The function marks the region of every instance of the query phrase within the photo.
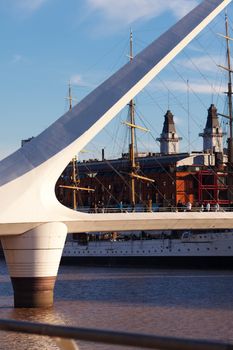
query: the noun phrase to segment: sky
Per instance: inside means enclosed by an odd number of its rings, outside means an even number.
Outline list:
[[[68,81],[72,84],[73,103],[77,103],[129,60],[129,41],[130,29],[133,33],[133,49],[135,55],[165,31],[200,2],[199,0],[71,0],[0,0],[0,40],[1,44],[0,63],[0,75],[1,79],[0,90],[1,99],[0,108],[1,123],[0,134],[0,160],[20,147],[21,140],[37,135],[68,110]],[[224,13],[222,13],[168,66],[135,98],[137,124],[144,124],[151,132],[138,134],[138,151],[159,152],[159,145],[156,139],[161,133],[165,113],[169,108],[174,115],[177,132],[183,139],[180,147],[181,151],[202,150],[202,139],[197,135],[204,130],[207,114],[207,110],[211,103],[215,103],[222,114],[226,104],[223,92],[226,91],[226,73],[217,67],[217,64],[225,65],[225,40],[216,34],[224,32]],[[123,122],[127,116],[127,107],[79,154],[79,159],[99,158],[103,147],[108,157],[113,158],[127,150],[127,141],[126,128]],[[228,8],[228,13],[232,12],[232,3]],[[231,31],[233,19],[229,18]],[[226,121],[222,126],[227,129]]]

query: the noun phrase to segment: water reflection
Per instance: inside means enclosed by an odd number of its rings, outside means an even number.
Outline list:
[[[75,273],[73,273],[74,267],[63,266],[59,276],[56,291],[62,300],[77,301],[96,301],[128,304],[141,305],[143,300],[143,305],[171,307],[183,306],[187,308],[212,308],[229,309],[229,303],[233,304],[233,273],[228,271],[224,273],[211,271],[190,271],[145,269],[89,268],[77,268]],[[67,284],[69,284],[69,293],[63,293],[66,289]]]
[[[47,309],[13,309],[13,294],[8,275],[3,262],[0,262],[2,274],[0,278],[0,301],[1,317],[23,320],[75,326],[149,333],[167,336],[185,337],[233,341],[233,271],[204,271],[140,269],[112,268],[87,268],[75,266],[61,266],[55,290],[55,303],[53,308]],[[58,349],[52,340],[45,338],[1,332],[0,337],[0,349],[31,349],[35,350],[42,349]],[[122,348],[99,344],[94,349],[124,349]],[[80,349],[88,350],[93,349],[93,344],[81,342]]]

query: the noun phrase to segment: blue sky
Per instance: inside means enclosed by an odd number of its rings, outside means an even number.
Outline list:
[[[73,94],[78,101],[124,64],[128,61],[130,27],[132,28],[134,39],[134,49],[135,55],[201,1],[199,0],[69,0],[0,0],[0,40],[1,44],[0,65],[1,84],[0,89],[1,98],[0,109],[1,120],[0,137],[0,159],[20,147],[21,140],[38,134],[64,113],[69,106],[65,98],[68,90],[68,80],[72,82]],[[151,130],[151,134],[137,136],[139,150],[156,152],[159,148],[155,140],[161,132],[164,114],[169,107],[174,114],[177,125],[177,131],[182,138],[181,151],[187,151],[189,142],[191,149],[201,149],[202,141],[198,136],[205,126],[207,110],[211,102],[216,103],[219,111],[223,113],[224,105],[225,77],[216,66],[217,62],[225,65],[224,40],[215,34],[224,31],[224,14],[222,14],[188,46],[136,99],[137,113],[144,123]],[[121,122],[127,116],[126,109],[87,146],[88,153],[81,154],[79,159],[100,157],[101,148],[105,148],[108,156],[113,157],[124,151],[125,137],[124,127]],[[189,105],[187,101],[187,79],[189,83]],[[229,9],[232,13],[232,4]]]

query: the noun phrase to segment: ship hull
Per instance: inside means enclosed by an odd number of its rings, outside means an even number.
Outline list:
[[[190,257],[186,256],[171,257],[157,257],[159,256],[153,257],[121,257],[117,256],[113,257],[92,257],[87,256],[85,257],[71,256],[67,257],[62,257],[62,264],[76,264],[82,266],[93,266],[112,267],[116,266],[127,267],[142,267],[165,268],[194,269],[226,269],[233,270],[233,256],[211,256],[206,257],[194,256]]]
[[[172,236],[168,236],[161,238],[114,241],[105,240],[91,241],[84,244],[76,241],[69,241],[65,246],[62,258],[62,263],[77,263],[78,265],[93,266],[129,266],[136,267],[145,266],[150,267],[169,268],[173,267],[178,268],[193,268],[204,269],[208,268],[223,269],[233,269],[233,231],[228,232],[216,233],[193,234],[188,232],[183,234],[181,238],[172,238]]]

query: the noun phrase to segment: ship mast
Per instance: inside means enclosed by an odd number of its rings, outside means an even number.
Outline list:
[[[132,208],[133,211],[136,203],[135,182],[138,179],[149,182],[154,182],[154,180],[140,175],[138,175],[139,165],[140,164],[136,163],[135,156],[135,129],[139,129],[143,131],[148,132],[149,130],[143,127],[139,126],[135,124],[135,104],[133,99],[131,99],[129,103],[129,122],[125,122],[126,125],[130,127],[130,137],[129,150],[130,170],[130,174],[129,172],[130,180],[130,200]],[[130,31],[130,53],[129,58],[131,63],[133,59],[133,38],[132,31]]]
[[[131,176],[135,173],[136,168],[135,155],[135,128],[133,127],[135,124],[135,117],[134,100],[132,99],[129,104],[130,112],[130,125],[131,123],[130,132],[130,138],[129,153],[131,169]],[[131,204],[133,209],[135,206],[135,178],[132,176],[130,177],[130,181],[131,187],[130,185],[131,193]],[[132,62],[133,58],[133,40],[132,31],[130,31],[130,62]]]
[[[72,208],[75,210],[77,210],[77,191],[81,190],[84,191],[89,191],[94,192],[94,189],[81,187],[79,186],[80,182],[79,176],[78,175],[77,162],[77,158],[76,156],[72,158],[72,170],[71,181],[71,185],[59,185],[59,187],[67,189],[72,190],[72,203],[73,201]],[[72,103],[74,100],[74,98],[72,96],[72,88],[71,83],[69,80],[68,89],[68,97],[65,98],[69,101],[69,110],[71,110],[73,106]]]
[[[231,148],[230,146],[231,154],[230,160],[231,164],[233,160],[232,157],[233,157],[232,150],[232,108],[232,78],[231,73],[232,75],[231,63],[230,44],[229,30],[228,19],[227,14],[226,17],[226,33],[227,49],[227,53],[228,71],[228,93],[227,91],[228,99],[229,118],[230,120],[230,141],[229,139],[230,144]]]
[[[71,87],[71,83],[69,80],[68,89],[68,97],[67,98],[69,102],[69,110],[73,109],[72,108],[72,100],[73,102]]]
[[[72,158],[72,181],[73,189],[72,187],[73,201],[73,209],[76,210],[77,210],[77,186],[79,182],[78,180],[76,164],[77,164],[77,161],[76,156]],[[72,90],[71,81],[69,81],[68,88],[68,96],[67,98],[69,102],[69,110],[71,110],[73,106],[72,105],[73,99],[72,94]]]
[[[73,195],[73,209],[76,210],[77,210],[77,186],[79,182],[77,175],[76,166],[77,161],[76,157],[73,157],[72,160],[72,183],[73,187],[72,191]]]
[[[233,147],[232,140],[233,142],[232,132],[233,134],[232,127],[232,78],[231,74],[232,74],[231,64],[230,43],[228,17],[226,13],[225,20],[226,31],[227,53],[227,58],[228,80],[228,89],[227,93],[228,99],[228,103],[229,123],[229,127],[230,129],[228,143],[228,198],[231,202],[233,198],[233,192],[232,194],[233,188]]]
[[[225,15],[225,29],[226,35],[220,35],[222,36],[226,39],[227,55],[227,67],[220,65],[219,66],[228,72],[228,89],[226,93],[227,94],[228,102],[228,115],[220,114],[221,115],[229,120],[229,128],[228,149],[228,198],[231,203],[233,200],[233,124],[232,103],[232,74],[231,59],[230,44],[230,40],[233,40],[229,35],[229,30],[228,17],[226,13]]]

